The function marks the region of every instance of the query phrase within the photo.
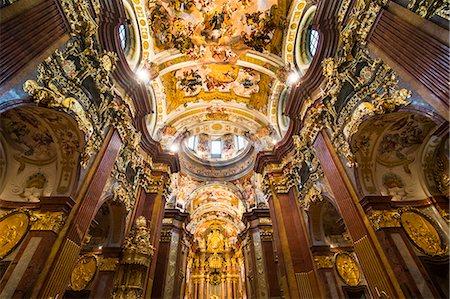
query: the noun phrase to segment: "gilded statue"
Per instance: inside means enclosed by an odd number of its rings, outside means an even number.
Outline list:
[[[215,252],[217,252],[223,250],[225,245],[223,236],[218,229],[216,229],[209,234],[207,238],[207,247],[208,251]]]

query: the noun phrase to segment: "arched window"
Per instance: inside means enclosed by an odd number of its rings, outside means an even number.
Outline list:
[[[319,38],[319,34],[317,30],[311,28],[311,26],[309,26],[308,29],[308,47],[309,53],[308,53],[311,58],[315,55],[317,49]]]
[[[120,46],[129,65],[132,70],[135,70],[136,66],[140,63],[141,56],[141,52],[140,35],[139,28],[134,10],[130,0],[124,0],[123,2],[127,21],[119,25],[118,30],[118,35],[120,43]]]
[[[128,34],[127,30],[126,25],[122,24],[119,27],[119,37],[121,42],[121,46],[123,51],[126,52],[126,50],[128,42]]]

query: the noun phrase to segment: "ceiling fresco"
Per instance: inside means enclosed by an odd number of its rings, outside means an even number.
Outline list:
[[[268,94],[270,93],[272,78],[265,74],[261,74],[253,69],[227,64],[208,64],[199,66],[184,68],[171,73],[167,74],[161,78],[164,83],[167,99],[167,113],[171,112],[178,107],[183,104],[201,99],[207,101],[218,99],[226,101],[234,100],[244,102],[254,109],[265,114],[267,112]]]
[[[253,49],[260,52],[267,50],[275,52],[279,49],[276,44],[281,38],[284,21],[284,5],[273,0],[260,1],[244,0],[237,1],[217,0],[191,0],[185,1],[172,0],[168,1],[149,1],[149,21],[155,42],[156,49],[160,51],[175,48],[195,59],[201,59],[219,62],[235,62],[239,56],[249,49]]]
[[[289,75],[293,73],[303,74],[303,70],[295,69],[292,46],[298,38],[297,32],[306,10],[313,5],[301,0],[291,2],[272,0],[190,0],[186,1],[172,0],[131,0],[134,12],[127,15],[135,17],[139,26],[142,60],[136,71],[138,77],[143,74],[143,81],[147,83],[152,95],[150,99],[154,111],[147,118],[147,128],[150,135],[161,144],[161,148],[166,152],[179,153],[182,172],[198,179],[209,177],[213,180],[235,180],[251,171],[257,152],[273,149],[287,131],[288,123],[280,111],[290,89]],[[191,137],[206,134],[211,142],[222,142],[223,157],[227,156],[228,144],[225,137],[230,134],[244,138],[249,145],[240,161],[236,161],[236,165],[217,165],[215,161],[225,159],[196,159],[187,153],[186,141]],[[206,157],[214,156],[205,152]]]
[[[352,139],[352,147],[358,158],[358,170],[361,176],[362,187],[369,193],[379,192],[384,195],[390,195],[395,200],[415,200],[427,197],[424,187],[426,183],[419,169],[422,161],[424,152],[424,145],[435,128],[435,124],[430,120],[420,115],[403,113],[398,113],[390,116],[376,117],[362,125],[360,132]]]
[[[135,0],[134,5],[144,37],[142,41],[142,49],[153,51],[145,58],[140,67],[149,74],[150,80],[149,86],[154,96],[152,100],[156,113],[148,117],[149,133],[162,144],[163,149],[169,149],[172,143],[181,141],[179,135],[187,132],[191,134],[199,133],[199,127],[196,132],[193,124],[206,121],[219,122],[227,121],[234,123],[226,114],[222,113],[223,118],[217,119],[219,115],[208,113],[212,106],[207,103],[219,102],[222,109],[236,108],[243,114],[254,119],[253,115],[258,114],[259,123],[258,127],[241,125],[239,131],[255,133],[259,129],[278,131],[276,111],[279,95],[284,87],[288,70],[281,56],[283,41],[283,32],[286,25],[287,8],[285,1],[266,0],[260,1],[243,0],[227,1],[196,0],[186,1],[171,0],[167,1],[153,0],[148,2],[144,11],[141,1]],[[186,108],[195,103],[200,103],[198,109],[186,116]],[[230,130],[222,133],[236,133],[237,129],[223,124],[221,126]],[[236,107],[236,103],[242,103],[241,107]],[[203,119],[195,115],[206,115]],[[147,37],[151,36],[151,46]]]

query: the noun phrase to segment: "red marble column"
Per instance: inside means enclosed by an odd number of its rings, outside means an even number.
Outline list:
[[[395,273],[399,283],[404,293],[407,298],[438,298],[446,294],[440,294],[415,251],[414,247],[398,221],[385,223],[381,222],[377,223],[376,232],[377,237]],[[395,202],[391,201],[391,196],[367,196],[361,200],[362,207],[369,216],[380,212],[389,215],[389,212],[395,212],[397,208],[406,207],[411,207],[419,209],[423,209],[432,205],[432,201],[427,199],[422,201],[403,201]]]
[[[157,264],[157,259],[160,243],[160,237],[164,215],[165,205],[165,200],[163,196],[163,191],[168,178],[166,174],[155,174],[155,178],[159,178],[161,184],[159,189],[152,193],[146,192],[142,194],[141,198],[143,198],[142,205],[138,206],[136,214],[139,216],[144,216],[150,221],[151,227],[151,242],[155,248],[153,257],[147,273],[147,283],[144,294],[144,298],[150,298],[152,293],[153,283],[155,279],[155,272]]]
[[[68,219],[67,229],[62,231],[63,236],[53,249],[50,255],[48,266],[41,275],[33,292],[33,297],[45,298],[61,296],[67,287],[72,269],[79,255],[82,241],[89,228],[90,223],[95,216],[102,192],[106,183],[110,176],[113,167],[121,147],[122,142],[117,131],[111,130],[105,138],[104,144],[94,160],[89,172],[86,176],[76,197],[76,204],[71,213]]]
[[[288,290],[284,290],[284,295],[288,298],[320,298],[321,294],[316,273],[314,267],[313,261],[309,246],[309,241],[303,215],[300,211],[296,201],[294,188],[292,188],[286,193],[277,193],[273,186],[272,196],[269,200],[269,204],[271,213],[271,219],[275,218],[280,240],[279,244],[282,247],[277,250],[283,255],[285,266]]]
[[[326,132],[322,130],[317,137],[315,141],[314,146],[325,176],[335,197],[338,210],[342,216],[354,244],[354,248],[367,281],[370,292],[375,297],[384,292],[391,298],[404,298],[403,293],[393,272],[383,252],[372,228],[360,204],[354,187]]]
[[[180,298],[182,281],[184,279],[179,275],[184,272],[186,267],[185,260],[185,256],[182,252],[183,246],[183,234],[184,236],[183,226],[189,214],[176,209],[166,209],[164,216],[165,222],[163,225],[163,232],[170,232],[170,242],[166,252],[163,257],[164,259],[164,263],[159,264],[159,256],[154,258],[158,258],[158,263],[160,266],[158,273],[164,277],[164,288],[161,295],[165,298]],[[206,288],[204,284],[202,291],[204,294]],[[205,283],[205,278],[202,278],[202,282]]]
[[[102,247],[101,258],[99,268],[94,280],[90,295],[90,298],[110,298],[113,290],[114,284],[114,280],[119,264],[120,248],[114,247]]]
[[[17,298],[30,297],[34,285],[40,273],[44,267],[50,252],[48,249],[52,247],[56,239],[61,228],[58,224],[58,217],[66,217],[74,204],[73,200],[69,197],[44,197],[34,208],[29,207],[33,214],[47,216],[49,220],[51,216],[54,221],[50,221],[49,225],[44,226],[39,224],[39,220],[32,224],[31,228],[22,242],[19,249],[0,282],[0,298]]]

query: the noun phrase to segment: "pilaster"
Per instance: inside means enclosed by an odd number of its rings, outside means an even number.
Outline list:
[[[361,266],[367,281],[370,292],[374,297],[382,295],[394,298],[404,298],[404,296],[397,279],[383,252],[372,228],[360,205],[356,192],[326,132],[323,129],[318,135],[315,141],[314,146],[325,176],[335,197],[337,208],[342,216],[353,242],[355,252],[358,257]]]

